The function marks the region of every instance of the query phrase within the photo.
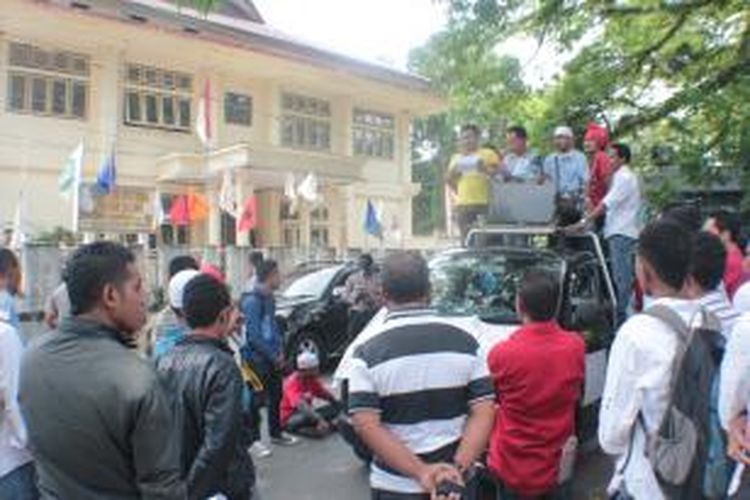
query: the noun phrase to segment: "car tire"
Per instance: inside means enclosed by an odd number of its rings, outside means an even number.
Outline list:
[[[304,351],[313,352],[318,356],[319,362],[321,368],[325,367],[328,360],[328,355],[324,345],[319,335],[313,332],[307,332],[303,331],[298,334],[292,343],[290,351],[290,362],[295,364],[297,356]]]

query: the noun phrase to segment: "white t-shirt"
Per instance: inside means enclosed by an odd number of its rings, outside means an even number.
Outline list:
[[[722,362],[720,379],[719,414],[722,426],[727,430],[731,421],[750,406],[750,313],[744,313],[736,322],[728,342]]]
[[[641,196],[638,178],[628,165],[623,165],[614,174],[611,186],[603,201],[606,208],[606,215],[604,229],[604,237],[608,238],[615,235],[622,235],[630,238],[637,239],[640,229]]]
[[[0,478],[32,460],[32,456],[26,448],[27,438],[26,428],[23,422],[18,402],[18,391],[19,373],[23,347],[17,331],[7,322],[0,320],[0,463]]]
[[[654,432],[660,423],[668,405],[671,373],[677,346],[677,333],[661,320],[644,314],[639,314],[630,318],[618,331],[611,349],[599,419],[599,440],[603,450],[608,454],[618,456],[616,471],[610,486],[610,492],[616,490],[623,479],[629,492],[637,500],[664,500],[663,495],[645,452],[646,435],[638,421],[638,414],[642,414],[650,432]],[[664,305],[677,312],[686,323],[693,324],[700,319],[698,302],[672,298],[660,298],[653,301],[653,305]],[[635,425],[631,459],[623,474],[619,474],[627,455],[631,440],[631,432]]]

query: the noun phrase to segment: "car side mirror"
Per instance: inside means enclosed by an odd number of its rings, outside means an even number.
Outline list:
[[[337,287],[335,287],[332,291],[332,297],[336,299],[341,299],[339,298],[343,297],[345,291],[345,287],[341,286]]]

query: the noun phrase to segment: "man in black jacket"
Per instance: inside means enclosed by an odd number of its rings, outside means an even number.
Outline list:
[[[19,399],[28,429],[31,448],[36,463],[42,497],[79,500],[112,499],[180,500],[185,498],[185,486],[180,474],[178,441],[168,399],[152,366],[134,353],[135,334],[145,324],[145,291],[133,254],[123,246],[112,242],[97,242],[78,249],[67,264],[66,278],[72,317],[64,318],[59,331],[47,334],[36,340],[26,353],[21,367]]]
[[[174,399],[182,430],[182,468],[187,481],[189,499],[201,500],[220,493],[232,500],[245,500],[251,497],[254,484],[254,469],[251,458],[242,445],[241,404],[243,380],[225,339],[238,327],[239,311],[232,304],[227,287],[209,275],[197,275],[186,284],[183,297],[183,313],[191,332],[157,362],[157,368]]]

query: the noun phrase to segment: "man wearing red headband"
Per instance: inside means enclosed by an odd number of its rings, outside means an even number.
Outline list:
[[[607,193],[609,181],[611,174],[611,161],[606,151],[609,143],[608,132],[606,128],[593,123],[589,123],[584,138],[584,149],[590,159],[589,165],[590,171],[588,189],[588,201],[590,210],[597,207],[602,201]]]

